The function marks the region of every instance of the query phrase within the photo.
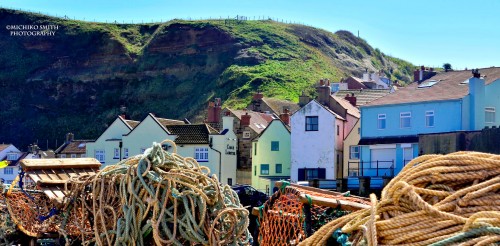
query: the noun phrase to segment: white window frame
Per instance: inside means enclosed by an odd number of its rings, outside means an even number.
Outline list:
[[[75,154],[71,154],[70,157],[73,158],[77,158],[77,155]]]
[[[105,163],[105,150],[95,150],[95,159],[96,159],[102,163]]]
[[[377,121],[377,129],[382,130],[386,129],[387,127],[387,125],[386,114],[378,114]],[[381,124],[382,126],[381,121],[381,120],[385,121],[384,122],[384,126],[382,129]]]
[[[434,127],[435,125],[435,115],[434,110],[429,110],[431,111],[426,111],[425,114],[425,121],[426,127]],[[432,116],[432,125],[428,124],[430,123],[430,119]]]
[[[351,147],[350,145],[349,157],[350,159],[355,160],[359,160],[360,158],[360,146],[358,145],[352,145]],[[355,156],[353,159],[353,154],[357,154],[357,159]],[[357,147],[357,151],[353,151],[353,149],[356,149]]]
[[[17,153],[8,153],[7,156],[7,160],[12,161],[14,161],[18,159],[19,158]]]
[[[404,129],[405,128],[411,128],[411,112],[401,112],[400,115],[400,128]],[[409,125],[407,126],[403,126],[403,120],[405,119],[409,119]]]
[[[60,158],[66,158],[66,154],[60,154]]]
[[[119,159],[120,152],[119,148],[114,148],[114,159]]]
[[[495,123],[496,115],[496,111],[495,107],[485,107],[485,123],[488,124],[493,124]],[[494,121],[488,121],[488,114],[491,114],[492,116],[492,120]]]
[[[194,149],[196,150],[195,151],[194,155],[195,159],[199,162],[207,162],[209,161],[208,154],[208,148],[206,147],[198,147]]]
[[[5,168],[4,169],[4,175],[10,175],[14,174],[13,169],[12,167],[7,167]]]
[[[129,152],[128,148],[124,148],[124,158],[128,158],[129,156]]]
[[[243,134],[243,138],[246,139],[250,138],[251,136],[251,135],[250,131],[244,131]]]

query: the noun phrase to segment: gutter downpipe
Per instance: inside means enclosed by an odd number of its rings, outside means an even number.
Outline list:
[[[212,147],[213,145],[212,141],[213,139],[214,138],[210,138],[209,145],[210,149],[214,150],[215,151],[219,154],[219,175],[218,179],[219,177],[219,182],[223,181],[221,179],[221,152],[217,150]]]

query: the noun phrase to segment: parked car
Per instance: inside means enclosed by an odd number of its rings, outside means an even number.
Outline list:
[[[266,202],[264,201],[267,201],[269,197],[264,193],[257,190],[249,185],[235,185],[231,187],[237,193],[240,200],[240,203],[244,206],[249,206],[250,211],[253,207],[257,207],[260,206]]]

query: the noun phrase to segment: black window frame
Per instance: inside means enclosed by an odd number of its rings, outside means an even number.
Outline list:
[[[305,121],[305,131],[318,131],[319,129],[319,120],[318,116],[306,116]],[[316,120],[315,124],[309,121],[313,119],[317,119]],[[308,126],[310,126],[309,128],[308,130]]]
[[[271,141],[271,151],[279,151],[279,141]]]

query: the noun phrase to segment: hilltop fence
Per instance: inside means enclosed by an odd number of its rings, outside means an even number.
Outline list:
[[[107,19],[103,20],[89,19],[84,18],[82,19],[77,19],[76,16],[61,15],[53,14],[47,12],[28,10],[30,9],[14,8],[8,7],[0,5],[0,8],[19,11],[28,13],[35,14],[43,15],[62,19],[83,21],[93,23],[123,24],[158,24],[167,22],[172,20],[195,21],[218,21],[223,22],[228,25],[238,24],[247,21],[272,21],[287,24],[295,24],[299,25],[312,26],[301,22],[291,20],[287,20],[282,18],[277,18],[265,15],[241,16],[242,15],[230,16],[223,16],[215,17],[217,16],[201,17],[177,17],[169,19],[144,19],[139,21],[137,20],[125,20]]]

